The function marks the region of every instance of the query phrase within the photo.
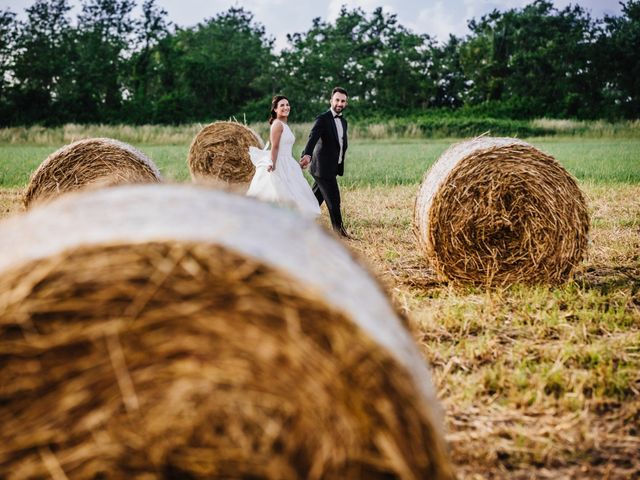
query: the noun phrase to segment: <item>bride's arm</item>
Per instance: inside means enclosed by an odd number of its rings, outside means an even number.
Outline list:
[[[271,150],[271,157],[272,165],[268,167],[268,171],[275,171],[276,167],[276,161],[278,154],[279,149],[279,145],[282,134],[284,128],[281,122],[277,121],[272,124],[270,132],[270,139],[272,147]]]

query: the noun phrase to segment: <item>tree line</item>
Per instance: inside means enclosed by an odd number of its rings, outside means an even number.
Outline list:
[[[337,84],[350,92],[351,114],[357,118],[404,117],[432,112],[519,119],[542,117],[593,119],[639,118],[640,107],[640,0],[626,0],[619,15],[595,19],[579,4],[558,9],[548,0],[536,0],[523,8],[495,11],[468,22],[470,33],[464,37],[451,36],[442,43],[427,34],[416,34],[399,23],[397,17],[379,8],[369,13],[344,7],[333,23],[316,17],[309,31],[287,35],[287,47],[276,53],[273,40],[250,11],[235,7],[186,29],[172,24],[154,0],[143,0],[140,14],[134,15],[137,0],[82,0],[76,19],[71,19],[69,0],[37,0],[25,10],[24,21],[8,9],[0,11],[0,125],[84,123],[153,123],[176,124],[234,117],[248,122],[266,119],[272,94],[285,93],[292,101],[296,121],[308,121],[326,106],[329,92]]]

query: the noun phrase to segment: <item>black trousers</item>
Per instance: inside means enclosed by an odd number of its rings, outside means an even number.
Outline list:
[[[312,190],[318,201],[319,205],[322,205],[323,201],[326,202],[328,208],[333,229],[337,232],[343,232],[344,230],[341,212],[340,201],[340,193],[337,181],[337,177],[325,178],[317,177],[313,176],[314,180]]]

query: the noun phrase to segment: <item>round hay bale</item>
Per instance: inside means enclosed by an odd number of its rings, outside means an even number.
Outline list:
[[[250,181],[256,171],[249,157],[249,147],[253,146],[262,149],[264,144],[260,137],[250,128],[238,122],[230,121],[218,121],[204,127],[194,138],[189,149],[188,160],[189,169],[193,180],[214,178],[229,183],[246,183]]]
[[[157,182],[161,181],[161,175],[154,163],[141,152],[130,145],[110,138],[88,138],[66,145],[50,155],[31,176],[23,201],[27,208],[35,201],[45,200],[63,193],[80,189],[89,186]]]
[[[452,479],[453,475],[441,431],[441,415],[427,367],[405,325],[374,278],[353,257],[347,249],[315,223],[291,212],[238,195],[192,186],[120,186],[68,195],[0,224],[0,394],[0,477],[5,478],[204,478],[332,479],[355,478]]]
[[[575,180],[555,159],[523,141],[511,138],[481,137],[454,145],[445,151],[426,174],[417,194],[414,211],[414,229],[420,246],[438,274],[443,278],[455,282],[502,286],[517,283],[558,283],[565,279],[582,260],[588,243],[589,217],[585,199]]]

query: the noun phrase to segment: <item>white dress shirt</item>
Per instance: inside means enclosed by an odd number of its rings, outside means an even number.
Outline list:
[[[343,159],[343,138],[344,132],[342,123],[340,118],[336,117],[337,113],[331,108],[332,115],[334,116],[334,121],[337,129],[340,151],[338,163],[342,163]]]

